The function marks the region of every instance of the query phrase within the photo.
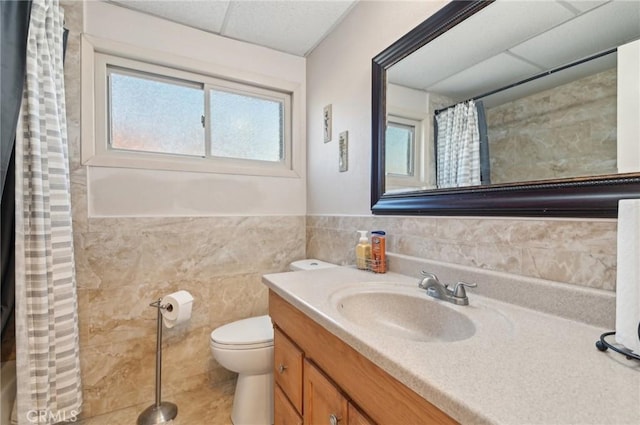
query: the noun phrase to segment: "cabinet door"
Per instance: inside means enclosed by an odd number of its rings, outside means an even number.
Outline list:
[[[348,425],[374,425],[374,422],[373,422],[351,403],[349,403],[348,408]]]
[[[302,413],[302,384],[303,354],[294,343],[277,328],[274,328],[274,381],[283,391],[300,415]]]
[[[326,376],[306,358],[304,364],[304,425],[347,425],[348,415],[348,401]]]
[[[303,425],[303,421],[278,385],[275,385],[274,392],[274,425]]]

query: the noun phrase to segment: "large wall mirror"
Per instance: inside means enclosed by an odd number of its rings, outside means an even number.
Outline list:
[[[372,78],[372,212],[376,214],[474,215],[596,217],[616,217],[618,199],[640,197],[640,1],[489,1],[453,1],[373,59]]]

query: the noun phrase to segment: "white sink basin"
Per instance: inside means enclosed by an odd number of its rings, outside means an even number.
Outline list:
[[[335,292],[331,297],[331,301],[339,314],[350,322],[363,328],[395,337],[428,342],[449,342],[465,340],[473,336],[476,332],[476,327],[473,321],[461,311],[469,306],[458,306],[434,299],[426,295],[425,291],[418,288],[410,288],[405,285],[400,285],[372,283],[346,287]]]

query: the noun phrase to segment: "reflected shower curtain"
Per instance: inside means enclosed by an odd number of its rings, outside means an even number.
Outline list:
[[[480,132],[477,109],[474,101],[470,100],[441,111],[436,117],[436,148],[437,188],[448,188],[481,185],[480,142]]]
[[[82,400],[80,376],[77,303],[71,215],[69,169],[63,71],[63,14],[57,0],[33,0],[27,47],[26,73],[21,110],[16,136],[15,155],[16,181],[16,304],[15,308],[17,368],[18,372],[17,416],[19,424],[51,424],[65,420],[73,420],[80,411]]]

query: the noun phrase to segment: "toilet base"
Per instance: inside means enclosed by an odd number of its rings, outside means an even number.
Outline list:
[[[260,375],[239,375],[236,386],[231,417],[231,419],[234,425],[269,425],[273,424],[273,372]]]

